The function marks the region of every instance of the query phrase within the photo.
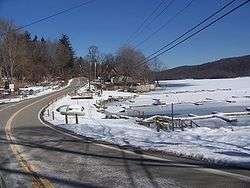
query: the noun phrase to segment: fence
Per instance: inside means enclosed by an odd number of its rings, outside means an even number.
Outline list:
[[[158,132],[161,130],[159,129],[171,130],[173,131],[178,128],[179,129],[184,130],[184,128],[191,127],[189,128],[195,127],[199,127],[199,125],[195,122],[192,120],[184,120],[180,119],[164,118],[157,117],[153,119],[153,122],[156,126]]]

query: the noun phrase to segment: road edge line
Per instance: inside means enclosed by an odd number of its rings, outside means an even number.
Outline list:
[[[201,166],[197,165],[192,165],[186,164],[181,166],[186,167],[190,167],[195,170],[206,172],[217,175],[225,176],[229,177],[233,177],[240,180],[250,182],[250,177],[243,175],[235,173],[233,173],[217,169],[209,168],[198,168]],[[146,154],[139,154],[132,151],[115,147],[103,144],[97,143],[92,143],[95,145],[110,149],[116,150],[117,151],[121,151],[125,153],[132,154],[137,156],[141,156],[147,159],[157,160],[162,161],[172,162],[173,160],[168,159],[154,156]],[[39,112],[38,114],[38,118],[41,123],[45,126],[48,127],[53,130],[60,133],[74,138],[79,140],[83,140],[80,137],[73,135],[58,129],[54,127],[54,125],[52,126],[44,122],[41,118],[41,115],[42,111],[48,106],[44,106]]]
[[[28,164],[28,163],[21,154],[20,149],[21,151],[21,147],[16,145],[11,142],[16,141],[15,137],[13,136],[12,129],[12,125],[11,127],[12,122],[17,115],[22,111],[27,108],[48,98],[59,94],[62,90],[55,92],[45,97],[31,103],[30,104],[23,107],[10,116],[5,126],[5,132],[7,140],[10,141],[10,147],[17,160],[22,168],[27,172],[33,174],[31,173],[35,173],[35,169],[38,169],[34,166],[36,165]],[[40,187],[54,188],[54,187],[50,182],[50,181],[44,178],[38,177],[34,176],[36,175],[31,175],[33,176],[32,188],[33,187],[41,188]],[[64,88],[65,89],[68,87]]]

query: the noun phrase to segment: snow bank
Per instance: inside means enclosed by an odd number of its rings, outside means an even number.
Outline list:
[[[58,88],[60,87],[58,85],[52,86],[31,86],[33,87],[20,88],[20,90],[26,91],[33,90],[35,94],[29,95],[26,97],[20,96],[16,96],[18,97],[12,98],[0,99],[0,104],[3,103],[10,103],[19,102],[26,99],[29,99],[41,96],[46,95],[53,92],[62,90],[63,89],[69,86],[73,80],[74,79],[70,79],[65,87]]]
[[[187,128],[183,131],[177,130],[173,132],[162,131],[158,132],[153,128],[145,127],[137,124],[134,118],[124,119],[105,119],[105,115],[98,112],[94,105],[99,100],[104,100],[112,96],[120,97],[121,96],[131,96],[131,93],[112,91],[105,91],[101,97],[96,96],[92,99],[72,100],[67,96],[61,99],[49,106],[50,109],[55,111],[55,120],[52,120],[51,116],[44,115],[45,120],[55,125],[66,129],[86,137],[115,144],[122,146],[128,146],[135,147],[147,150],[155,150],[173,153],[180,155],[203,159],[213,162],[220,163],[229,163],[250,168],[250,118],[248,117],[238,118],[238,122],[228,123],[219,119],[199,120],[195,121],[201,126],[196,128]],[[85,109],[85,117],[79,117],[79,124],[75,124],[74,116],[69,118],[69,125],[65,125],[65,121],[64,116],[54,110],[59,106],[66,104],[77,104],[83,106]],[[110,105],[109,107],[110,111],[116,112],[123,108],[119,106]],[[231,89],[236,88],[240,89],[236,82],[233,83],[237,85],[236,87],[231,86]],[[147,94],[151,99],[153,94]],[[215,82],[218,80],[212,80]]]

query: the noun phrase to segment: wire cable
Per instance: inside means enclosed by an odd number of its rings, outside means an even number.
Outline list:
[[[231,1],[218,10],[216,11],[212,14],[190,29],[183,34],[178,37],[177,38],[166,45],[160,48],[160,49],[148,56],[143,60],[139,62],[138,66],[147,62],[159,56],[160,55],[155,55],[160,52],[169,46],[173,44],[183,37],[185,36],[192,31],[210,19],[222,11],[236,1],[237,0],[233,0]],[[227,11],[226,15],[219,17],[220,19],[216,21],[216,22],[225,17],[226,16],[231,13],[231,11],[235,11],[235,10],[248,3],[250,0],[247,0],[236,7],[232,9],[229,12],[229,13]],[[152,58],[150,57],[155,56]],[[163,54],[162,52],[161,55]],[[172,50],[172,47],[171,48]]]
[[[161,0],[161,1],[151,13],[149,16],[147,16],[137,29],[132,33],[126,41],[128,41],[125,43],[128,43],[132,37],[140,31],[143,27],[145,23],[149,20],[150,20],[150,19],[157,11],[162,5],[164,2],[165,4],[165,0]]]
[[[159,17],[172,5],[175,0],[171,0],[171,2],[170,0],[168,4],[166,4],[166,6],[160,11],[162,12],[160,12],[154,17],[153,18],[148,24],[145,24],[147,25],[143,28],[147,28]],[[135,39],[142,33],[143,33],[144,30],[140,30],[142,31],[139,31],[135,37],[130,40],[131,42]]]
[[[78,5],[71,7],[67,9],[64,9],[60,11],[55,13],[48,16],[34,21],[30,23],[19,27],[14,30],[17,31],[23,29],[27,27],[29,27],[33,25],[44,21],[57,16],[71,11],[73,10],[81,7],[91,3],[97,0],[88,0],[90,1],[86,1]],[[3,33],[2,35],[1,33],[1,37],[6,34],[7,33]]]
[[[231,1],[218,10],[214,12],[214,13],[209,16],[193,27],[191,28],[183,34],[178,37],[174,40],[169,43],[158,50],[147,57],[148,58],[149,58],[154,55],[156,54],[165,48],[171,45],[180,39],[185,36],[189,33],[196,29],[197,28],[201,25],[215,16],[229,6],[235,2],[237,0],[233,0]]]
[[[195,0],[191,0],[186,6],[185,4],[185,7],[180,10],[173,16],[169,19],[162,25],[156,30],[153,32],[147,37],[135,46],[135,48],[137,48],[143,44],[155,35],[169,24],[180,15],[187,9],[188,9]]]
[[[232,9],[218,18],[211,22],[207,25],[202,28],[194,33],[190,35],[173,46],[169,48],[158,54],[152,58],[148,59],[147,62],[163,54],[179,45],[184,42],[196,35],[198,34],[209,27],[225,17],[238,9],[243,6],[250,2],[250,0],[247,0],[236,7]]]

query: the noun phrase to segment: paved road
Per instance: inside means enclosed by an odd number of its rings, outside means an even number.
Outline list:
[[[0,173],[9,187],[114,187],[199,187],[250,187],[250,170],[239,169],[235,168],[209,168],[201,162],[155,153],[128,150],[109,145],[105,145],[67,134],[64,134],[49,127],[40,122],[38,115],[39,111],[50,101],[67,92],[73,89],[73,85],[68,88],[58,93],[22,102],[1,111],[0,108],[0,118],[1,122],[0,133]],[[72,84],[76,85],[76,81]]]
[[[3,109],[10,107],[8,106],[13,106],[17,103],[7,103],[5,104],[0,104],[0,110],[5,110]]]

